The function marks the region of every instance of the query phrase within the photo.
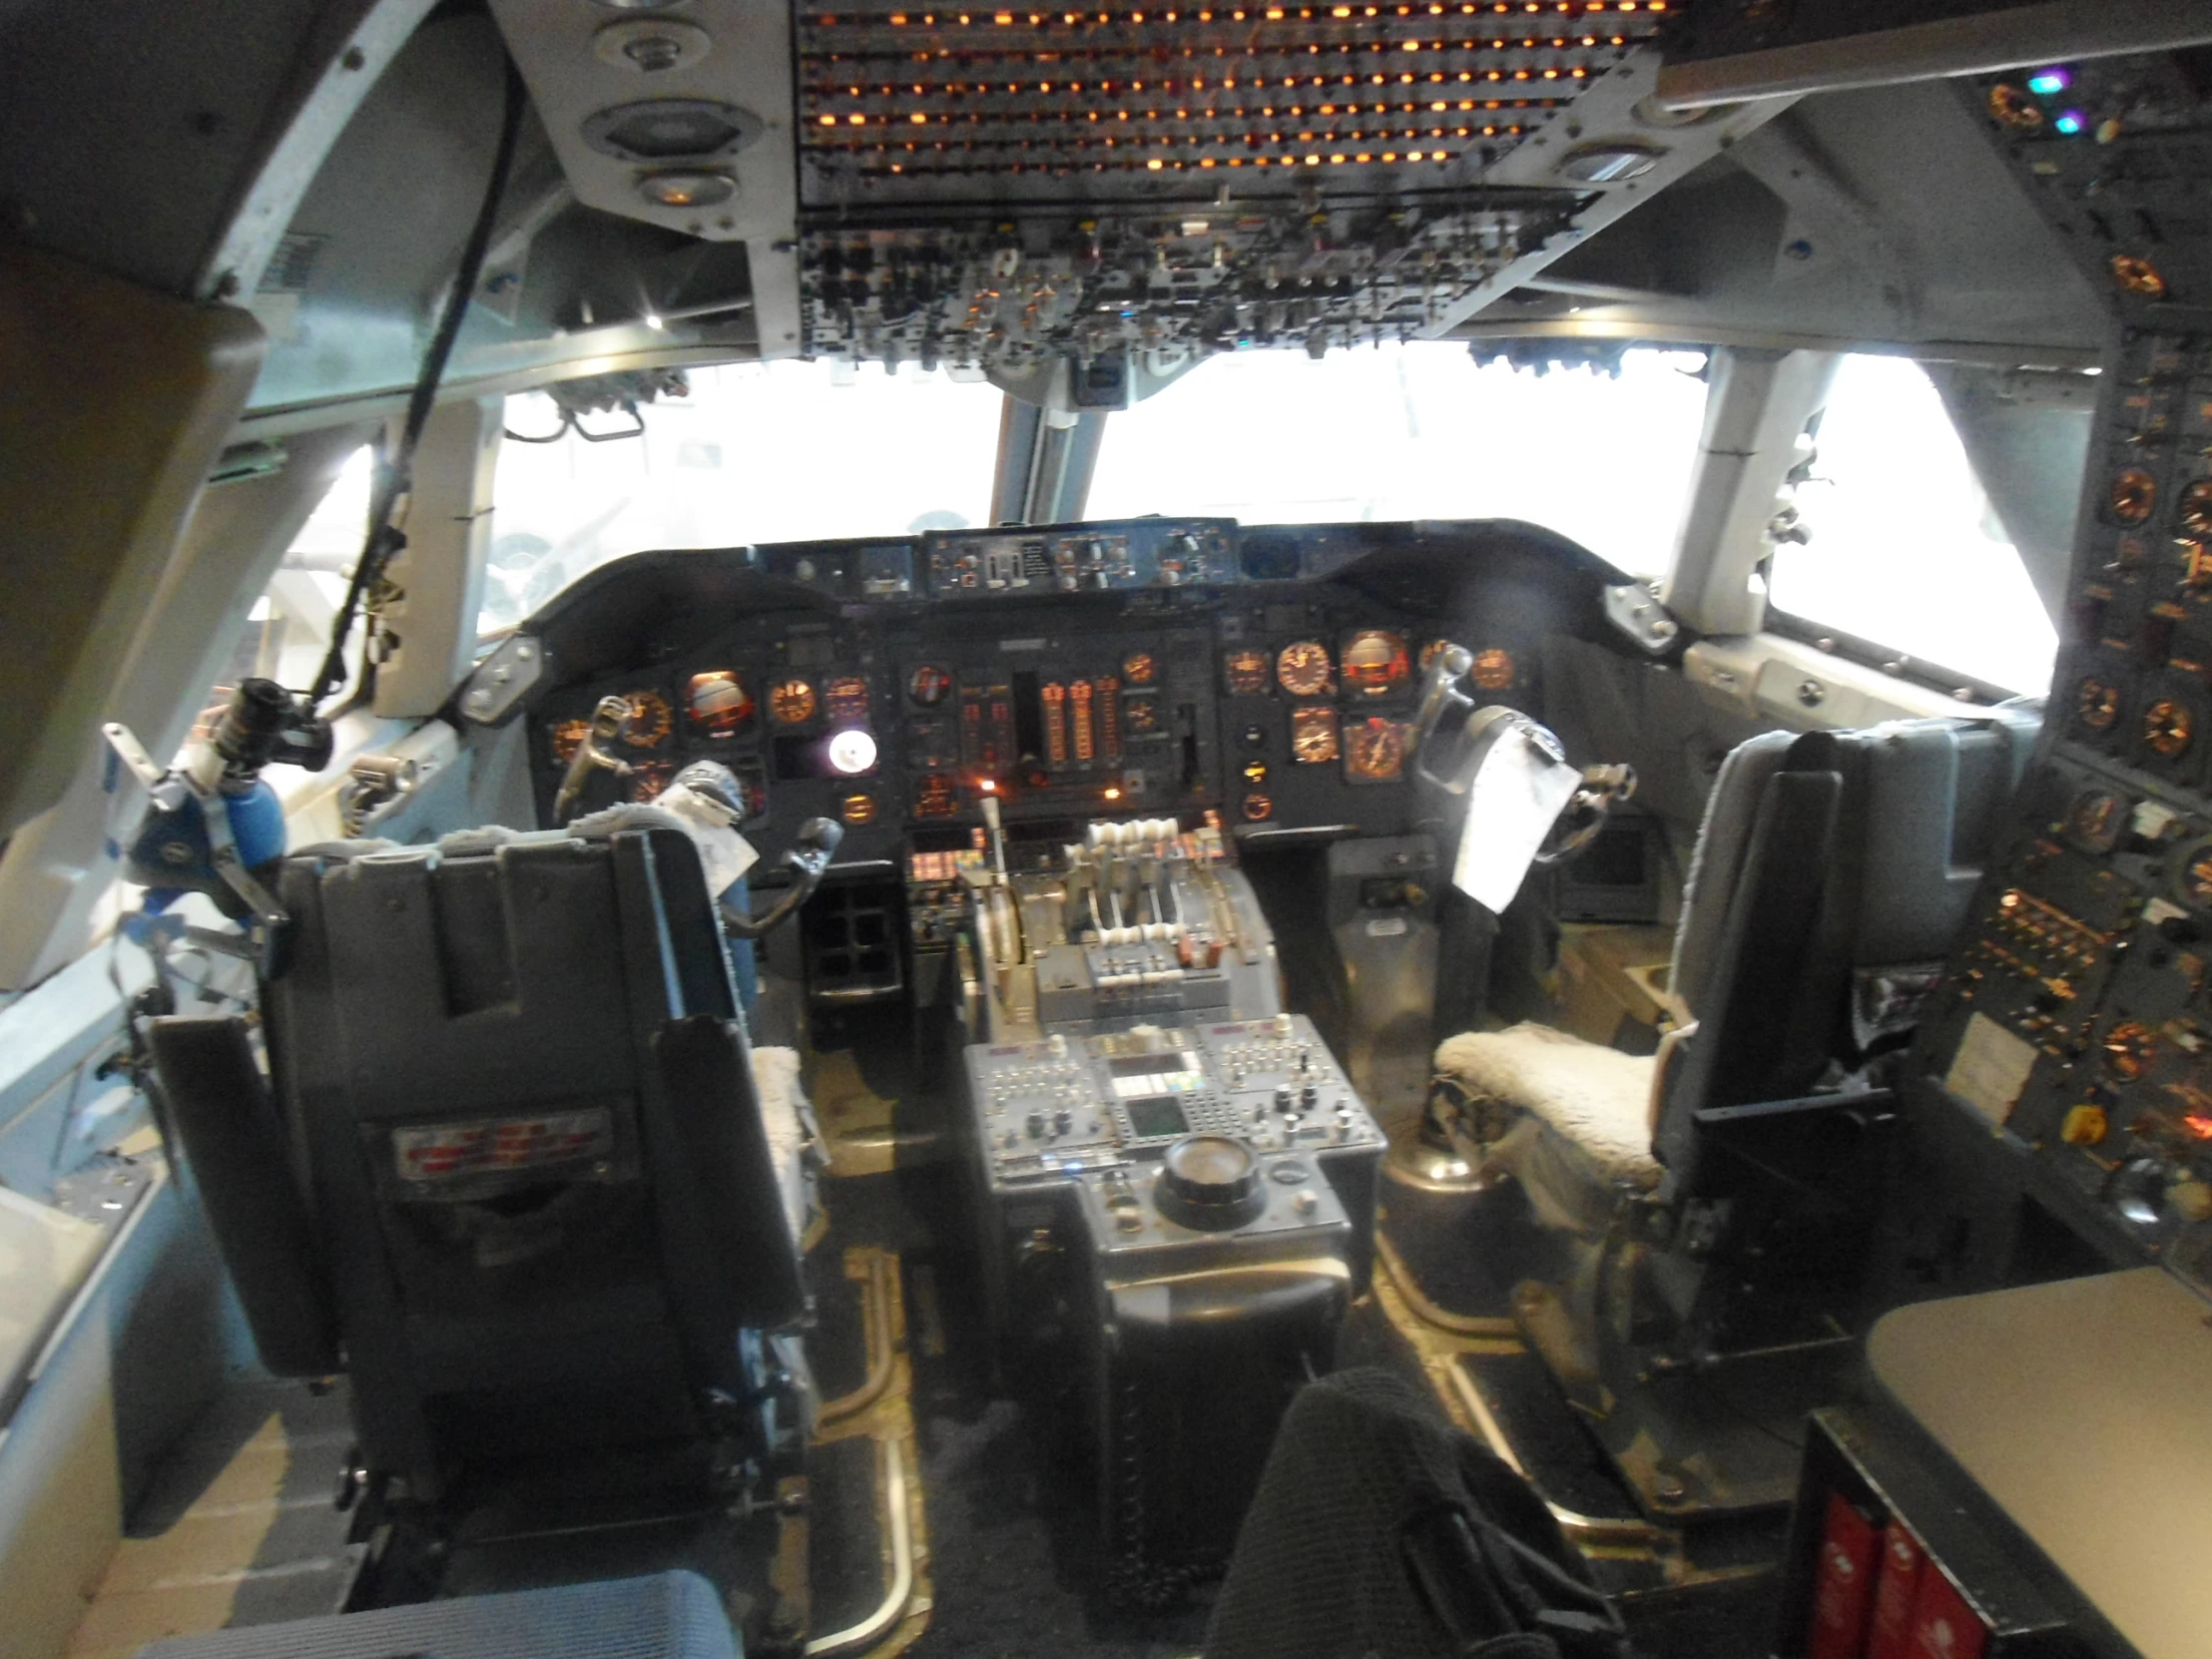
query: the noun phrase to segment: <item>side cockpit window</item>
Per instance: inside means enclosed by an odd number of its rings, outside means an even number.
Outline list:
[[[369,506],[373,450],[364,444],[345,460],[323,497],[290,542],[267,588],[255,602],[233,645],[230,660],[205,695],[191,737],[205,737],[243,679],[258,675],[291,688],[310,685],[327,649],[331,626],[362,548]],[[347,654],[348,680],[332,694],[331,705],[342,701],[358,671],[357,633],[355,648]]]
[[[1905,358],[1856,354],[1843,360],[1826,408],[1809,434],[1809,451],[1789,505],[1783,508],[1767,573],[1770,625],[1868,657],[1914,678],[1984,693],[2041,695],[2048,687],[2057,637],[2035,561],[2055,561],[2060,584],[2087,435],[2085,391],[2078,443],[2070,455],[2063,417],[2054,435],[2029,431],[2024,388],[2008,422],[1982,422],[1991,482],[2015,474],[2017,499],[1994,500],[1957,421],[1946,399],[1927,367]],[[2016,477],[2030,435],[2050,450],[2035,478]],[[2037,515],[2031,493],[2057,503],[2053,511]]]

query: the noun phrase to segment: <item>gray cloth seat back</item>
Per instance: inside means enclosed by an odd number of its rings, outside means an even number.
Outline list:
[[[1853,1063],[1868,1045],[1911,1025],[1918,985],[1930,984],[1957,936],[2038,727],[2027,713],[2000,709],[1985,719],[1909,721],[1835,734],[1766,733],[1739,746],[1723,763],[1703,820],[1675,943],[1669,987],[1699,1027],[1668,1087],[1654,1143],[1662,1162],[1679,1167],[1691,1139],[1690,1115],[1700,1108],[1787,1098],[1810,1091],[1834,1062]]]
[[[1855,858],[1877,878],[1858,881],[1849,955],[1853,967],[1885,966],[1940,958],[1954,942],[1998,829],[2001,815],[2036,735],[2037,723],[2029,714],[2002,709],[1983,721],[1933,720],[1900,722],[1834,735],[1844,760],[1867,791]],[[1686,886],[1671,962],[1670,987],[1697,1019],[1713,987],[1731,898],[1743,879],[1755,824],[1769,783],[1801,735],[1775,731],[1750,738],[1725,757],[1706,806]]]
[[[470,832],[427,848],[341,842],[288,857],[276,885],[295,927],[289,968],[263,989],[276,1115],[321,1264],[367,1461],[431,1486],[462,1458],[532,1455],[563,1445],[699,1439],[724,1431],[715,1414],[755,1392],[759,1334],[795,1324],[806,1302],[719,928],[690,839],[646,814],[569,833]]]

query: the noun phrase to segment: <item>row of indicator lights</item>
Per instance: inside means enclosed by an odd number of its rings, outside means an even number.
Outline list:
[[[1447,99],[1380,101],[1364,106],[1357,102],[1320,104],[1309,111],[1305,105],[1246,107],[1192,111],[1180,108],[1170,114],[1157,110],[1117,112],[1112,121],[1149,123],[1301,118],[1311,114],[1330,117],[1341,115],[1406,113],[1446,111],[1454,107],[1463,112],[1555,107],[1554,100]],[[823,115],[817,125],[828,128],[876,126],[896,129],[901,126],[1011,124],[1078,126],[1102,123],[1099,112],[972,111],[964,112],[913,112],[904,116],[852,112],[840,122],[836,116]]]
[[[1324,117],[1359,116],[1365,108],[1371,114],[1445,112],[1455,106],[1460,112],[1550,109],[1557,107],[1557,99],[1437,99],[1424,102],[1416,99],[1396,103],[1381,102],[1366,106],[1353,102],[1339,104],[1264,106],[1256,110],[1202,111],[1196,117],[1180,109],[1170,118],[1157,111],[1146,111],[1137,119],[1151,123],[1204,120],[1303,119],[1313,114]],[[1046,112],[971,112],[962,117],[949,114],[912,116],[904,125],[1085,125],[1078,115]],[[902,124],[879,117],[874,124],[893,128]],[[1116,120],[1129,121],[1129,113],[1124,111]],[[1087,120],[1095,124],[1099,118],[1093,113]],[[847,125],[863,125],[856,119]]]
[[[1062,153],[1095,149],[1132,151],[1241,144],[1245,148],[1355,144],[1395,139],[1418,140],[1424,135],[1442,140],[1449,132],[1462,139],[1472,136],[1474,129],[1465,125],[1451,130],[1439,125],[1424,129],[1414,124],[1399,128],[1353,129],[1212,138],[1202,136],[1053,141],[1045,140],[996,140],[930,141],[926,147],[937,153],[990,151]],[[914,141],[900,145],[845,143],[814,147],[821,151],[918,154],[925,146]],[[1501,130],[1493,124],[1482,128],[1483,136],[1493,136]],[[1253,156],[1254,165],[1265,165],[1269,158]]]
[[[1250,150],[1269,145],[1362,142],[1369,139],[1417,138],[1424,132],[1441,139],[1447,131],[1441,124],[1423,129],[1416,124],[1398,128],[1387,126],[1342,130],[1232,134],[1157,135],[1148,137],[979,139],[929,142],[930,148],[941,152],[955,146],[968,151],[980,149],[1063,151],[1133,149],[1241,145]],[[912,154],[922,146],[919,140],[897,145],[845,141],[813,145],[815,151],[872,151],[881,155],[896,147]],[[1472,127],[1463,125],[1455,129],[1458,137],[1471,137]],[[1492,136],[1500,129],[1494,124],[1483,127],[1484,136]]]
[[[1179,56],[1192,61],[1203,57],[1252,61],[1274,58],[1383,56],[1456,53],[1567,52],[1626,46],[1626,37],[1586,34],[1576,36],[1410,40],[1395,43],[1320,42],[1267,44],[1242,48],[1180,48]],[[1066,49],[968,48],[913,52],[842,52],[802,54],[802,63],[811,69],[826,65],[956,60],[966,66],[998,63],[1099,64],[1124,60],[1157,63],[1168,55],[1164,49],[1109,45]],[[818,92],[830,83],[818,78],[804,82],[804,90]],[[850,81],[850,70],[838,78]]]
[[[1458,151],[1309,151],[1303,155],[1231,155],[1227,157],[1151,157],[1147,161],[1128,156],[1114,162],[1073,162],[1041,159],[1028,162],[940,162],[918,155],[910,162],[890,162],[888,171],[955,175],[997,173],[1045,173],[1067,177],[1080,173],[1185,173],[1192,168],[1254,168],[1312,166],[1394,166],[1403,162],[1451,162]],[[880,144],[873,146],[873,155],[891,155],[891,147]],[[959,145],[961,155],[990,146]],[[862,174],[882,168],[880,162],[861,167]],[[1484,137],[1490,137],[1498,129],[1483,129]],[[916,153],[913,143],[903,153]],[[935,152],[950,148],[938,143]]]
[[[810,98],[835,97],[841,85],[846,95],[860,96],[859,81],[886,73],[883,63],[930,64],[931,54],[831,54],[826,59],[808,59],[807,66],[816,71],[801,87]],[[934,60],[957,60],[962,69],[987,68],[991,65],[1105,65],[1124,60],[1158,64],[1165,54],[1095,50],[1082,52],[937,52]],[[1621,38],[1589,37],[1541,42],[1434,41],[1426,45],[1431,57],[1471,54],[1486,57],[1519,52],[1593,53],[1625,45]],[[1179,56],[1194,63],[1207,57],[1267,69],[1325,56],[1336,59],[1384,57],[1382,47],[1340,46],[1327,49],[1317,45],[1301,53],[1294,50],[1230,52],[1218,48],[1208,53],[1185,47]],[[1457,78],[1525,81],[1588,78],[1589,69],[1572,66],[1538,69],[1462,71]],[[1125,87],[1109,77],[1088,90],[1083,80],[1039,81],[1038,93],[1145,91],[1147,81],[1133,76]],[[989,95],[998,89],[992,81],[980,80],[972,87],[960,82],[949,87],[953,92]],[[1154,80],[1156,91],[1174,93],[1184,84],[1170,75]],[[1275,83],[1275,74],[1254,72],[1243,84],[1263,87]],[[1388,54],[1393,60],[1420,49],[1412,42]],[[1189,83],[1190,90],[1204,90],[1208,77],[1196,74]],[[1237,75],[1229,73],[1218,84],[1232,89],[1240,84]],[[1003,84],[1005,93],[1020,94],[1025,88],[1017,81]],[[1301,84],[1308,76],[1290,77],[1284,84]],[[1344,84],[1354,84],[1357,76],[1340,74]],[[1442,79],[1446,71],[1430,71],[1430,79]],[[1378,85],[1386,77],[1375,74]]]
[[[812,152],[903,150],[911,154],[926,146],[940,152],[949,148],[1048,151],[1242,146],[1252,150],[1264,144],[1358,142],[1370,138],[1416,137],[1423,129],[1416,123],[1400,128],[1384,124],[1373,129],[1301,129],[1288,136],[1283,131],[1211,133],[1124,133],[1117,136],[1063,136],[1046,134],[989,138],[973,135],[963,138],[899,138],[900,129],[890,129],[872,137],[840,134],[837,139],[820,138],[805,147]],[[1425,129],[1431,136],[1444,137],[1451,111],[1439,107],[1423,113],[1418,107],[1402,112],[1416,117],[1427,112],[1437,118]],[[1521,124],[1489,122],[1482,127],[1483,136],[1523,132]],[[1461,111],[1461,123],[1454,129],[1458,137],[1470,137],[1474,129]]]
[[[918,174],[966,176],[986,176],[1031,172],[1063,177],[1083,170],[1094,173],[1147,171],[1154,172],[1243,167],[1265,168],[1271,164],[1271,157],[1231,158],[1218,163],[1212,157],[1192,162],[1180,159],[1089,163],[1084,165],[1028,164],[969,164],[939,166],[892,163],[885,170],[862,169],[862,177],[879,170],[893,175]],[[1439,150],[1430,152],[1338,154],[1325,158],[1318,155],[1273,158],[1273,164],[1282,167],[1352,164],[1364,165],[1388,164],[1448,163],[1456,158],[1456,153]]]
[[[1428,5],[1297,7],[1272,6],[1219,13],[1215,10],[1131,12],[1122,17],[1108,10],[1059,12],[994,10],[986,15],[986,27],[1012,27],[1024,22],[1030,27],[1109,25],[1121,20],[1133,25],[1186,22],[1249,21],[1255,10],[1262,21],[1360,20],[1383,17],[1446,16],[1455,9],[1461,15],[1544,15],[1577,16],[1661,14],[1669,9],[1668,0],[1489,0],[1488,5],[1462,0],[1455,8],[1432,0]],[[976,13],[922,14],[916,26],[910,13],[895,12],[885,16],[862,14],[823,14],[809,21],[814,27],[866,26],[918,27],[975,26]]]
[[[841,88],[826,84],[808,88],[810,98],[817,101],[848,97],[903,97],[944,98],[1024,96],[1024,83],[914,82],[905,87],[882,81],[870,88],[848,82]],[[1589,72],[1585,66],[1571,66],[1566,69],[1430,71],[1425,78],[1429,85],[1549,81],[1587,79]],[[1261,92],[1272,86],[1360,86],[1364,79],[1357,74],[1250,77],[1242,83],[1233,75],[1219,81],[1217,91],[1236,91],[1241,84]],[[1118,97],[1146,92],[1143,79],[1124,84],[1109,79],[1090,87],[1080,81],[1062,81],[1056,88],[1061,95],[1072,96],[1089,92],[1097,96]],[[1208,91],[1206,77],[1196,77],[1186,86],[1172,78],[1153,84],[1154,97]],[[1402,71],[1394,77],[1397,85],[1417,85],[1423,78],[1412,71]],[[1375,73],[1364,78],[1366,85],[1386,86],[1393,81],[1388,74]],[[1055,82],[1039,81],[1034,91],[1041,96],[1055,93]]]
[[[1171,114],[1159,109],[1114,111],[1103,117],[1100,112],[1013,110],[915,111],[904,114],[852,112],[840,117],[830,112],[818,117],[817,125],[824,128],[1003,124],[1014,123],[1070,125],[1100,124],[1103,120],[1146,123],[1274,119],[1283,114],[1297,118],[1309,113],[1305,105],[1241,107],[1174,110]],[[1557,107],[1557,99],[1472,99],[1456,100],[1461,111],[1544,108]],[[1373,113],[1413,112],[1422,107],[1422,99],[1406,99],[1395,102],[1378,101],[1366,107]],[[1358,101],[1317,104],[1312,113],[1328,116],[1360,114],[1363,107]],[[1441,112],[1456,102],[1448,98],[1426,100],[1426,108]],[[1408,76],[1402,84],[1413,84]]]

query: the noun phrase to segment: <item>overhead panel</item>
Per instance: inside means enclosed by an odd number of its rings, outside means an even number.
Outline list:
[[[1593,180],[1643,159],[1610,153],[1537,186],[1500,187],[1499,165],[1651,41],[1669,11],[1666,0],[1464,0],[1429,4],[1068,9],[803,9],[796,28],[804,343],[814,354],[982,365],[1002,375],[1068,360],[1072,402],[1109,407],[1127,399],[1132,374],[1163,374],[1195,354],[1250,345],[1304,343],[1311,349],[1432,332],[1484,280],[1565,232]]]

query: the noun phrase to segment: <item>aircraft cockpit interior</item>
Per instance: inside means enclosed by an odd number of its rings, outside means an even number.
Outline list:
[[[2196,1659],[2212,1629],[2212,12],[2204,0],[1552,0],[943,9],[864,0],[229,0],[221,7],[0,5],[0,1659],[681,1655],[1182,1659]]]

